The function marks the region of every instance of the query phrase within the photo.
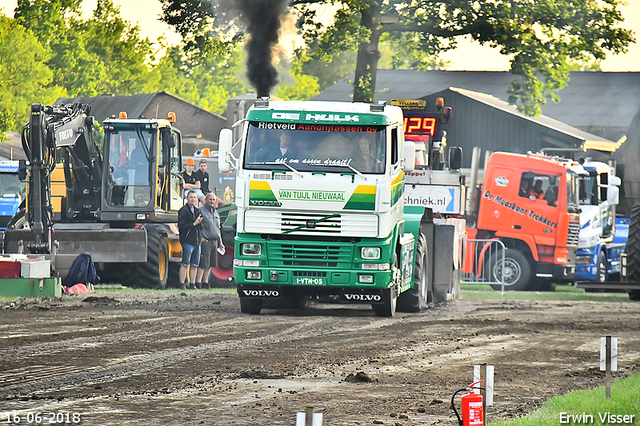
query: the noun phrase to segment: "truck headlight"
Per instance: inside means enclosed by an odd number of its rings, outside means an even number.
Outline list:
[[[372,260],[379,259],[380,257],[380,248],[378,247],[362,247],[361,250],[361,258],[364,259]]]
[[[245,243],[243,244],[242,245],[242,253],[243,255],[252,256],[257,256],[261,255],[261,244],[253,243]]]
[[[261,271],[253,271],[249,270],[251,271],[246,271],[246,279],[249,280],[261,280]]]

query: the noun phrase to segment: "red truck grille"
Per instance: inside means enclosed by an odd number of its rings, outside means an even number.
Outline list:
[[[567,238],[567,246],[573,247],[577,246],[579,241],[580,223],[578,222],[572,222],[574,221],[570,222],[569,223]]]

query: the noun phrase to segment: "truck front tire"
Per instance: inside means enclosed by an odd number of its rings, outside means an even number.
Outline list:
[[[394,286],[383,291],[383,304],[376,304],[372,305],[374,311],[376,316],[383,317],[392,317],[395,315],[398,297],[397,295],[397,291],[394,284]]]
[[[427,307],[428,302],[431,302],[433,298],[433,284],[429,277],[429,256],[425,235],[420,232],[416,249],[416,259],[414,269],[414,281],[413,286],[398,297],[397,310],[401,312],[405,312],[416,313],[420,312]]]
[[[241,312],[247,314],[259,314],[262,308],[262,304],[263,300],[260,298],[254,298],[240,297],[240,304]]]
[[[531,277],[531,267],[529,262],[525,256],[515,249],[508,249],[504,251],[504,265],[502,261],[502,251],[498,251],[488,261],[490,276],[492,281],[499,281],[500,278],[503,278],[505,291],[520,291],[527,290]],[[501,284],[490,284],[494,290],[501,290]]]

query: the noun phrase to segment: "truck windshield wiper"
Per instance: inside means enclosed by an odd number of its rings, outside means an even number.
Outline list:
[[[308,165],[315,166],[336,167],[347,167],[359,176],[365,180],[367,180],[367,178],[365,175],[355,168],[348,163],[343,165],[337,164],[317,164],[311,163]]]
[[[252,162],[251,165],[283,165],[298,175],[298,176],[303,177],[303,176],[298,170],[286,163],[282,162]]]
[[[286,234],[294,232],[304,228],[311,228],[315,227],[315,224],[328,220],[335,217],[340,216],[340,213],[333,213],[335,214],[328,215],[319,219],[309,220],[307,221],[303,224],[289,230],[283,232],[283,234]],[[308,225],[313,225],[311,226]]]

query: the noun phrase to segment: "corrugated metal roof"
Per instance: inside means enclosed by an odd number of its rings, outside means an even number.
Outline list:
[[[569,84],[558,93],[561,99],[559,103],[548,101],[542,108],[542,114],[576,127],[607,127],[628,128],[634,116],[640,109],[640,72],[571,72]],[[504,101],[508,100],[508,90],[511,84],[517,77],[509,72],[481,71],[427,71],[379,69],[377,73],[376,92],[376,100],[407,99],[414,99],[423,97],[450,87],[456,87],[492,95]],[[329,100],[352,101],[353,88],[347,81],[354,80],[352,75],[347,79],[335,84],[313,98],[313,100]]]
[[[132,118],[140,118],[144,110],[152,103],[153,99],[159,92],[154,93],[130,95],[112,95],[89,97],[83,96],[72,98],[58,98],[54,104],[65,104],[79,102],[85,104],[91,105],[91,113],[96,119],[100,123],[113,115],[117,116],[120,112],[125,111]]]
[[[599,136],[588,133],[559,121],[543,115],[538,117],[529,117],[519,112],[516,108],[501,100],[493,96],[486,94],[458,88],[450,87],[449,90],[492,107],[521,118],[541,125],[574,138],[582,142],[582,144],[588,143],[592,144],[599,144],[602,146],[607,146],[607,144],[615,144],[615,142]]]
[[[206,110],[198,106],[169,93],[162,91],[146,94],[124,95],[111,95],[91,97],[58,98],[55,103],[58,104],[66,104],[76,102],[92,105],[91,113],[100,123],[113,115],[117,116],[122,111],[126,111],[129,118],[141,118],[143,113],[158,95],[168,96],[193,108],[219,118],[223,120],[223,117]],[[156,118],[154,117],[145,117],[148,118]]]

